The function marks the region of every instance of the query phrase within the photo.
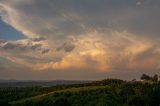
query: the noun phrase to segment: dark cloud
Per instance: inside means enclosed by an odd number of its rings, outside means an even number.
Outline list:
[[[80,34],[80,33],[84,33],[90,29],[102,29],[107,30],[105,29],[122,30],[128,30],[133,33],[143,36],[146,36],[151,38],[158,37],[160,32],[159,31],[160,24],[159,20],[160,16],[159,12],[160,10],[159,6],[160,4],[159,0],[119,0],[121,1],[113,0],[103,0],[99,1],[95,0],[87,0],[83,1],[67,0],[68,1],[62,0],[30,0],[25,2],[8,0],[4,0],[2,3],[2,9],[3,5],[8,6],[19,16],[14,17],[13,15],[11,20],[17,17],[20,19],[15,22],[18,26],[14,25],[14,23],[8,23],[15,27],[22,32],[26,30],[40,36],[47,36],[53,37],[64,38],[64,36],[72,35],[76,36]],[[7,15],[11,14],[5,8],[3,9]],[[2,15],[3,19],[5,18],[5,15]],[[8,18],[10,22],[10,18]]]
[[[75,46],[75,45],[70,42],[65,42],[64,44],[57,48],[55,49],[58,51],[64,50],[66,52],[70,52],[74,50]]]
[[[31,63],[45,63],[44,68],[49,67],[54,70],[50,76],[51,71],[45,70],[47,72],[41,72],[40,77],[35,78],[48,78],[48,76],[58,78],[68,78],[72,77],[73,79],[88,78],[94,77],[94,79],[106,76],[106,74],[117,77],[131,77],[133,72],[135,76],[143,72],[153,70],[156,72],[158,66],[160,67],[159,47],[160,27],[160,13],[159,15],[160,7],[160,0],[0,0],[0,15],[3,21],[10,25],[28,37],[28,41],[24,43],[17,41],[0,41],[0,53],[4,52],[3,55],[8,53],[10,57],[14,57],[14,60],[19,59],[17,63],[27,64],[35,66],[35,64],[28,64]],[[107,67],[106,71],[111,71],[105,74],[94,68],[99,66],[97,65]],[[77,71],[77,67],[83,68],[78,64],[79,60],[86,68]],[[64,67],[70,68],[61,70],[53,69],[59,65],[60,69]],[[68,41],[66,40],[71,37],[75,38],[75,41]],[[45,55],[39,56],[36,51],[42,54],[47,54]],[[75,67],[71,70],[69,65]],[[50,48],[46,48],[47,44]],[[23,54],[28,56],[20,56]],[[36,56],[42,59],[35,58]],[[18,73],[15,77],[21,74]],[[58,51],[64,51],[62,52],[56,52]],[[83,76],[85,72],[86,76]],[[92,71],[87,71],[91,69]],[[30,52],[30,54],[26,53]]]
[[[47,40],[45,38],[41,37],[35,37],[37,38],[33,38],[30,40],[37,42]]]
[[[18,49],[22,50],[26,49],[26,46],[24,46],[20,44],[8,42],[5,42],[2,46],[1,44],[1,48],[5,50],[9,50]]]
[[[44,49],[40,52],[43,54],[45,54],[49,52],[51,50],[47,49]]]
[[[33,50],[40,50],[42,46],[42,44],[34,44],[36,45],[32,45],[31,48]]]
[[[42,44],[32,44],[29,40],[28,44],[24,44],[20,42],[16,42],[12,41],[14,42],[7,41],[9,42],[5,41],[7,42],[0,43],[0,49],[6,51],[4,50],[8,50],[14,52],[18,52],[16,51],[21,52],[27,51],[25,52],[36,51],[34,52],[39,51],[43,54],[50,52],[49,51],[49,49],[48,48],[44,48]]]

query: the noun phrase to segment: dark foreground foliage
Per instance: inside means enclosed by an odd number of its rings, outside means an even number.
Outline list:
[[[106,80],[93,82],[91,83],[65,86],[47,87],[40,87],[18,88],[1,88],[0,91],[0,102],[1,106],[13,105],[14,106],[160,106],[160,82],[156,81],[138,81],[128,82],[120,80],[114,79],[108,79]]]

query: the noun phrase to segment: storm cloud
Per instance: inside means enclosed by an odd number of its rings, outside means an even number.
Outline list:
[[[33,0],[0,0],[0,14],[1,20],[26,36],[24,39],[11,41],[0,40],[0,56],[7,59],[12,62],[30,68],[31,72],[37,70],[43,71],[47,73],[52,70],[56,73],[61,70],[62,73],[66,71],[71,74],[75,69],[79,74],[83,70],[84,73],[91,73],[89,70],[95,70],[89,75],[86,78],[92,77],[98,73],[100,76],[105,73],[111,75],[117,72],[116,76],[121,75],[120,73],[136,73],[136,74],[144,72],[157,72],[160,68],[160,43],[159,45],[160,37],[160,20],[159,22],[160,16],[159,12],[160,10],[160,0],[83,0]],[[77,73],[74,78],[78,76]],[[65,79],[65,75],[63,75]]]
[[[14,51],[24,52],[27,51],[41,51],[42,52],[47,50],[49,53],[49,49],[44,47],[43,46],[41,43],[34,44],[34,43],[32,40],[28,39],[24,40],[20,41],[22,40],[16,41],[2,41],[0,44],[0,49],[6,51],[4,50],[8,51],[6,50],[11,51],[13,52]],[[36,41],[34,40],[36,43],[37,41],[36,39]]]

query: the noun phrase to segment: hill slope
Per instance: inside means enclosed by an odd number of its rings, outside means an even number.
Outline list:
[[[159,106],[160,102],[159,103],[160,97],[160,83],[158,82],[127,82],[119,80],[111,79],[107,79],[109,80],[106,80],[84,84],[70,86],[66,88],[47,93],[29,98],[24,99],[16,101],[10,102],[11,105],[16,106],[66,106]]]

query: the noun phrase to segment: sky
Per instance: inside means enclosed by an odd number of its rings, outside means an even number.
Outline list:
[[[0,79],[38,80],[59,80],[63,79],[70,80],[97,80],[107,78],[119,78],[127,80],[140,77],[142,73],[151,74],[160,74],[160,29],[159,31],[160,25],[160,0],[0,0]]]

